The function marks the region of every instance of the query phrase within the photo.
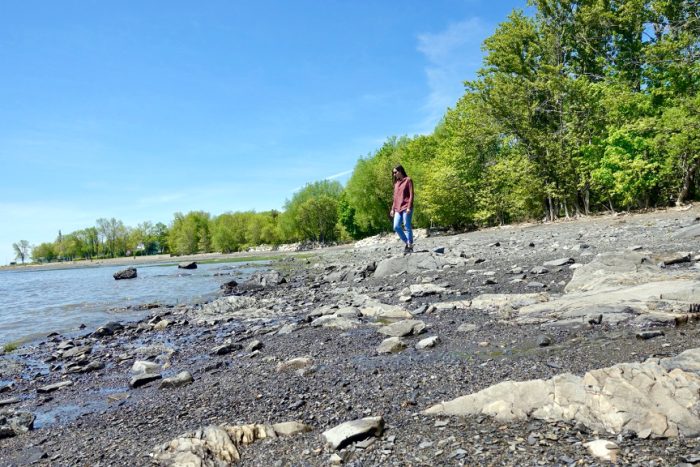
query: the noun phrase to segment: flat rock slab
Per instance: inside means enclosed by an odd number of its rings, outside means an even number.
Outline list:
[[[565,288],[565,292],[589,291],[618,286],[629,286],[659,280],[668,279],[668,275],[654,263],[648,255],[638,252],[624,251],[622,252],[606,252],[598,254],[591,262],[580,267],[575,270],[572,278]]]
[[[37,393],[49,393],[55,391],[59,389],[73,385],[73,381],[67,380],[56,383],[44,386],[37,388]]]
[[[574,263],[575,262],[574,258],[567,257],[565,258],[561,258],[544,262],[543,265],[545,267],[560,267],[565,265]]]
[[[428,253],[416,253],[408,255],[392,257],[379,262],[374,273],[374,277],[385,277],[402,273],[414,274],[429,271],[441,269],[447,262],[443,256],[438,256]]]
[[[366,303],[360,310],[360,313],[364,316],[377,319],[382,319],[395,320],[411,318],[413,315],[406,309],[402,307],[393,305],[385,304],[375,301]]]
[[[547,380],[534,380],[518,382],[506,381],[495,385],[482,391],[433,406],[424,412],[431,415],[490,415],[502,421],[531,418],[549,421],[579,422],[594,430],[616,434],[626,430],[634,432],[640,437],[694,437],[700,435],[700,419],[694,411],[700,402],[700,349],[691,349],[673,358],[663,359],[650,359],[643,363],[625,363],[602,369],[589,371],[582,377],[566,373]]]
[[[523,324],[578,325],[587,323],[591,317],[602,315],[602,323],[615,324],[633,319],[641,323],[670,322],[685,316],[690,304],[700,302],[700,282],[696,280],[677,279],[646,283],[630,286],[621,286],[603,289],[568,293],[556,299],[519,308],[516,322]]]
[[[445,293],[449,291],[444,287],[434,284],[428,283],[426,284],[412,284],[402,292],[402,295],[414,297],[421,297],[431,295]]]
[[[354,319],[350,319],[340,316],[329,315],[325,315],[318,318],[311,322],[311,326],[316,327],[323,327],[342,330],[348,330],[356,328],[361,323]]]
[[[384,428],[384,418],[380,416],[378,417],[370,417],[346,422],[322,433],[323,438],[332,449],[340,449],[355,441],[360,441],[371,436],[381,436]]]
[[[272,318],[282,316],[282,312],[273,310],[272,307],[274,303],[263,300],[259,300],[253,297],[235,295],[223,297],[203,305],[196,312],[195,323],[201,323],[210,324],[231,319],[238,319],[245,320],[265,318]]]
[[[426,326],[424,322],[420,320],[402,320],[377,329],[379,333],[392,337],[402,337],[410,335],[417,335],[421,333],[425,330]]]
[[[522,294],[482,294],[471,300],[469,307],[489,311],[499,310],[503,308],[516,309],[526,306],[546,302],[550,300],[549,294],[545,293],[526,293]]]

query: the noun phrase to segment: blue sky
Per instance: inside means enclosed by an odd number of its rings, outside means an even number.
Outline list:
[[[281,209],[286,199],[306,183],[332,177],[344,182],[358,159],[375,151],[391,135],[430,133],[447,107],[455,103],[481,63],[481,44],[513,8],[525,8],[525,0],[278,1],[136,2],[65,1],[5,2],[0,20],[0,265],[13,260],[11,244],[24,238],[34,244],[55,239],[60,228],[63,233],[94,225],[98,217],[116,217],[131,226],[146,220],[169,223],[176,211],[204,210],[216,215],[228,211]]]

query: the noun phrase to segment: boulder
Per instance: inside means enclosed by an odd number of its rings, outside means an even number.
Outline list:
[[[392,320],[412,318],[413,316],[409,311],[402,307],[398,306],[385,304],[376,301],[369,303],[360,309],[360,313],[364,316],[377,319],[385,319]]]
[[[323,438],[332,449],[341,449],[351,443],[373,436],[381,436],[384,428],[384,418],[380,416],[378,417],[370,417],[346,422],[322,433]]]
[[[356,328],[359,324],[359,321],[339,316],[330,315],[326,315],[318,318],[311,322],[311,326],[316,327],[323,327],[342,330],[348,330]]]
[[[197,262],[193,261],[190,261],[186,262],[181,262],[178,264],[178,268],[181,269],[197,269]]]
[[[220,287],[221,291],[222,290],[223,294],[228,295],[234,292],[238,285],[238,282],[235,280],[230,280],[230,281],[223,283]]]
[[[137,269],[133,267],[129,267],[129,268],[117,272],[113,274],[114,280],[132,279],[137,277]]]
[[[131,370],[132,374],[144,374],[148,373],[153,374],[161,372],[161,366],[158,364],[153,362],[140,360],[136,360],[133,364]]]

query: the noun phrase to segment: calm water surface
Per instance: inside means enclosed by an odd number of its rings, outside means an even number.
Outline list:
[[[241,280],[246,278],[254,271],[265,266],[266,261],[247,263],[225,263],[199,264],[196,270],[177,269],[177,265],[139,265],[137,279],[115,281],[112,275],[127,266],[109,266],[54,270],[22,270],[0,271],[0,344],[43,337],[50,332],[56,331],[65,333],[78,330],[81,324],[85,324],[89,330],[111,321],[125,321],[138,319],[146,315],[148,311],[130,311],[116,310],[127,306],[151,303],[167,304],[194,303],[212,299],[217,296],[221,284],[232,279]]]

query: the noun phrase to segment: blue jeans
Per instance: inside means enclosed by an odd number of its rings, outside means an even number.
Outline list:
[[[393,227],[395,231],[403,242],[409,244],[413,244],[413,234],[411,226],[411,222],[413,210],[409,211],[397,212],[394,213],[394,223]],[[406,233],[403,232],[405,227]],[[403,229],[401,224],[403,224]]]

